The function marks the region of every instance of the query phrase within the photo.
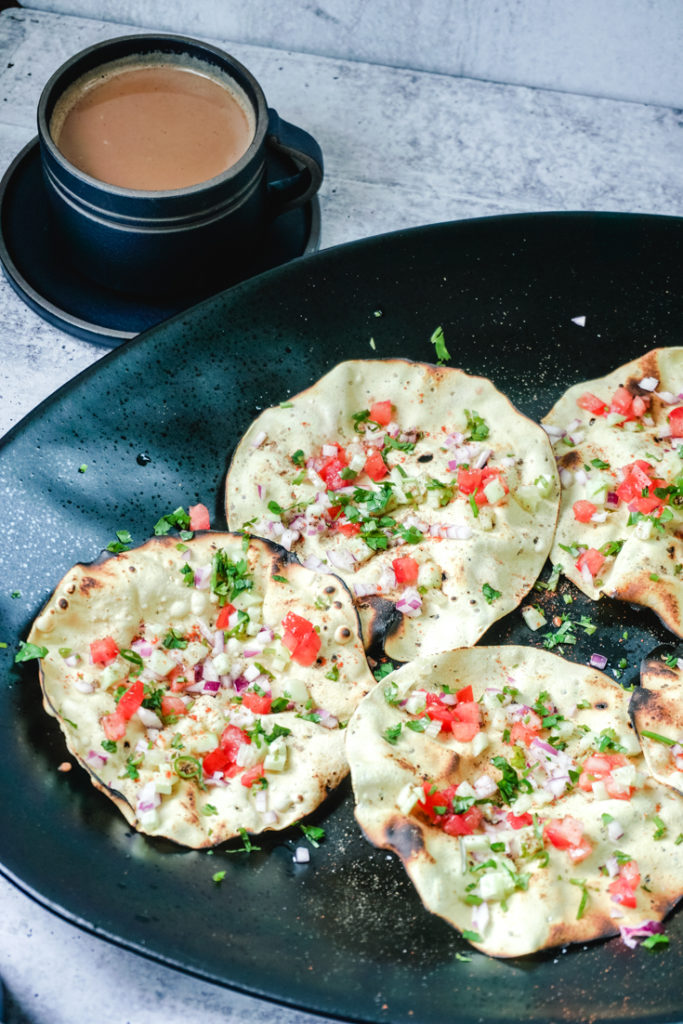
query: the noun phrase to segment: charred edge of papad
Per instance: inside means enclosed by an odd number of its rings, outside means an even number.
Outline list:
[[[677,637],[683,638],[683,606],[672,589],[665,588],[660,581],[653,581],[648,572],[641,572],[632,576],[628,581],[609,589],[605,587],[602,592],[605,596],[628,603],[639,608],[647,608],[652,610],[666,628]]]

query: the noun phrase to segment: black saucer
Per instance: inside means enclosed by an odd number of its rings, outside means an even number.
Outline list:
[[[129,296],[105,289],[86,278],[68,261],[53,223],[41,171],[38,139],[34,138],[17,156],[0,181],[0,261],[10,283],[23,300],[39,315],[57,327],[75,336],[112,347],[165,320],[208,296],[205,292],[166,301]],[[280,216],[270,225],[261,259],[242,273],[223,282],[226,288],[256,274],[318,249],[320,237],[320,213],[318,200],[316,196],[310,203]],[[269,181],[294,173],[291,161],[277,154],[270,154],[268,166]]]

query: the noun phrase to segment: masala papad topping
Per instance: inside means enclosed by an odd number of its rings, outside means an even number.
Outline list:
[[[278,541],[312,569],[336,573],[348,583],[359,609],[366,648],[381,644],[389,656],[400,661],[476,642],[493,622],[515,609],[539,575],[551,546],[559,504],[559,482],[550,442],[541,427],[520,413],[489,380],[447,367],[392,359],[342,362],[305,391],[260,414],[240,442],[232,460],[226,484],[226,514],[230,527]]]
[[[562,500],[556,536],[550,557],[573,583],[592,599],[607,596],[653,609],[668,629],[680,636],[683,632],[683,347],[656,349],[602,377],[572,386],[542,421],[552,440],[562,483]]]
[[[193,847],[212,846],[237,835],[287,827],[316,808],[349,771],[344,750],[344,727],[360,699],[374,685],[360,637],[358,619],[349,593],[341,580],[304,569],[275,544],[226,533],[206,532],[178,544],[176,537],[160,537],[94,565],[77,565],[64,577],[34,624],[28,640],[41,653],[40,672],[45,708],[58,719],[70,751],[137,830]]]
[[[359,705],[347,728],[347,747],[358,822],[370,843],[398,854],[427,909],[452,924],[479,950],[497,957],[521,956],[545,948],[620,934],[625,938],[662,931],[660,922],[683,894],[683,799],[675,790],[658,782],[650,773],[628,715],[629,693],[599,672],[538,649],[512,646],[463,649],[418,659],[386,676]]]

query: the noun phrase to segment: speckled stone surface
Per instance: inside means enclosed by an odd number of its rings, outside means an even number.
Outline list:
[[[222,38],[215,40],[249,66],[263,85],[269,101],[284,117],[307,128],[322,143],[327,173],[320,197],[323,246],[423,223],[508,213],[554,210],[638,211],[683,216],[683,119],[679,109],[466,79],[280,49]],[[0,878],[0,972],[8,989],[5,1024],[64,1024],[89,1020],[104,1024],[187,1021],[301,1024],[311,1016],[257,1001],[181,975],[99,940],[60,920]],[[73,53],[95,41],[134,30],[133,26],[94,19],[93,4],[79,5],[87,19],[23,9],[0,14],[0,166],[4,169],[35,132],[35,110],[42,86],[54,69]],[[48,324],[26,306],[2,276],[0,286],[0,434],[4,434],[35,405],[103,355],[107,349],[74,338]],[[157,7],[130,0],[116,7],[139,26]],[[194,33],[210,38],[201,18]],[[114,6],[102,3],[97,10],[105,18]],[[352,46],[350,25],[346,25],[346,46]]]

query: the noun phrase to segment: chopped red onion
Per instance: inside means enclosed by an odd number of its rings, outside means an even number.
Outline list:
[[[629,948],[636,948],[638,938],[646,938],[652,935],[664,933],[664,929],[661,923],[653,920],[648,920],[637,926],[628,926],[624,925],[620,927],[620,932],[622,940]]]
[[[354,582],[353,587],[354,592],[357,597],[364,597],[376,595],[378,591],[378,587],[371,583],[358,583]]]
[[[305,847],[298,846],[294,851],[293,860],[297,863],[310,863],[310,851]]]
[[[265,442],[267,435],[265,431],[260,431],[256,436],[252,442],[251,447],[255,449],[261,446]]]
[[[203,684],[203,693],[216,694],[221,687],[220,679],[219,678],[215,680],[205,680]]]
[[[616,492],[608,491],[606,497],[606,505],[612,508],[618,507],[620,498]]]
[[[422,607],[422,598],[416,588],[408,587],[396,602],[396,609],[409,617],[414,617],[420,614]]]
[[[159,794],[156,791],[154,782],[150,781],[141,788],[138,793],[137,808],[139,813],[147,813],[154,810],[161,802]]]
[[[201,590],[208,589],[211,577],[211,565],[205,565],[196,568],[194,574],[194,585],[196,589]]]
[[[479,798],[485,798],[496,792],[498,788],[497,784],[490,776],[483,774],[473,783],[473,787],[476,793]]]
[[[91,683],[80,679],[76,679],[73,683],[74,688],[79,692],[85,694],[94,692],[94,685]]]
[[[280,536],[279,542],[287,551],[291,551],[293,546],[300,537],[301,535],[298,531],[290,529],[285,529]]]
[[[332,713],[325,709],[317,708],[316,713],[319,717],[320,723],[324,728],[331,729],[337,728],[339,723],[338,718],[333,715]]]
[[[545,424],[541,424],[542,427],[551,439],[552,438],[559,439],[565,436],[566,432],[564,429],[556,427],[551,425]]]
[[[336,568],[345,571],[352,571],[356,562],[355,558],[350,550],[346,548],[332,548],[327,552],[327,556],[331,564]]]
[[[590,666],[602,670],[606,667],[608,661],[607,657],[601,654],[597,653],[593,653],[590,658]]]
[[[653,377],[645,377],[639,382],[639,386],[644,390],[651,392],[654,392],[658,386],[659,382],[657,378]]]
[[[573,480],[574,476],[573,472],[564,466],[560,471],[560,481],[563,487],[567,487],[570,486]]]
[[[571,318],[571,322],[580,327],[585,327],[586,323],[586,315],[580,315],[575,317]]]
[[[275,825],[279,819],[277,813],[273,810],[266,810],[263,814],[263,821],[264,825]]]
[[[672,393],[668,391],[659,391],[655,393],[660,400],[665,404],[674,404],[678,401],[678,397]]]
[[[315,555],[309,555],[302,562],[303,566],[308,569],[315,572],[323,571],[325,567],[324,563]]]
[[[378,590],[383,591],[396,589],[397,584],[396,577],[393,569],[387,568],[382,572],[377,585]]]
[[[73,653],[68,655],[64,656],[64,661],[67,666],[71,668],[76,667],[80,660],[80,655]]]
[[[144,639],[137,639],[131,642],[131,650],[139,654],[143,658],[149,658],[153,652],[153,647],[151,643]]]
[[[91,749],[88,753],[86,760],[93,768],[101,768],[105,766],[108,760],[106,756]]]
[[[245,675],[240,675],[233,681],[233,685],[235,690],[238,694],[244,691],[249,685],[249,681],[243,676]]]
[[[138,718],[145,727],[147,729],[159,729],[163,728],[163,723],[153,710],[140,706],[136,713]]]
[[[213,644],[214,632],[202,618],[198,616],[197,623],[202,634],[205,639],[209,641],[209,643]]]
[[[618,820],[613,818],[607,825],[607,835],[611,842],[617,842],[624,834],[624,830],[621,824]]]
[[[582,486],[586,485],[589,479],[589,475],[583,468],[579,468],[581,469],[576,470],[575,475],[576,482]]]
[[[261,789],[256,792],[254,799],[255,808],[259,813],[263,813],[267,810],[268,796],[266,789]]]
[[[599,510],[592,514],[590,520],[592,522],[598,524],[604,523],[607,519],[608,514],[606,510]]]

